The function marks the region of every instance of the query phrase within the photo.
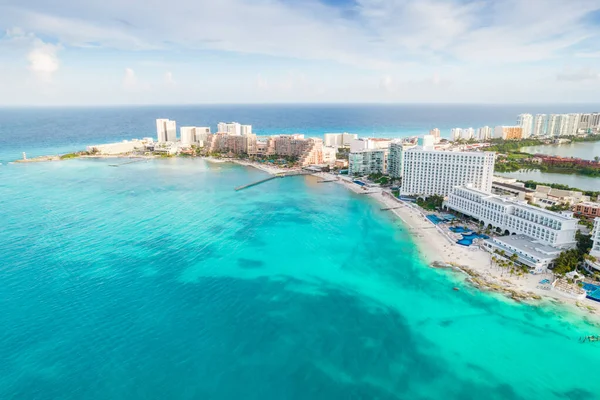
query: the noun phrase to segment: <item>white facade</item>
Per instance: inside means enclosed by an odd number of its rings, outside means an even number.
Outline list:
[[[388,158],[388,174],[393,178],[401,178],[403,175],[403,158],[404,152],[412,148],[416,147],[416,145],[411,143],[405,143],[400,140],[394,140],[390,145],[389,153]]]
[[[161,143],[168,142],[175,142],[177,139],[176,125],[176,121],[172,121],[168,119],[156,119],[157,135],[157,142]]]
[[[435,143],[439,143],[439,142],[441,139],[441,133],[439,129],[437,128],[433,128],[435,129],[430,130],[429,134],[435,138]]]
[[[592,231],[592,239],[593,243],[592,248],[590,252],[590,256],[591,256],[596,260],[588,260],[587,263],[588,266],[596,270],[600,271],[600,218],[596,217],[595,220],[594,227]]]
[[[561,114],[559,116],[555,130],[555,135],[553,136],[562,136],[566,135],[567,130],[567,126],[569,118],[567,114]]]
[[[380,173],[384,174],[387,173],[388,149],[368,149],[355,152],[351,152],[349,155],[349,169],[348,171],[349,175],[367,175],[373,173]]]
[[[474,138],[475,134],[475,132],[473,128],[465,128],[467,129],[463,129],[461,133],[461,139],[466,140],[470,140]]]
[[[520,114],[517,121],[517,125],[522,128],[522,138],[528,138],[532,135],[532,130],[533,118],[531,114]]]
[[[451,140],[453,141],[457,141],[461,139],[462,133],[462,129],[460,128],[454,128],[452,129],[451,130]]]
[[[328,133],[324,134],[324,142],[325,146],[332,147],[349,147],[352,141],[359,138],[357,134],[352,134],[344,132],[345,133]]]
[[[180,138],[182,146],[201,145],[206,141],[208,136],[211,132],[210,127],[196,127],[189,126],[185,127],[180,127]]]
[[[491,189],[495,159],[495,152],[456,152],[427,150],[420,148],[414,148],[403,153],[403,179],[401,193],[407,195],[421,195],[425,196],[438,195],[447,196],[455,186],[470,184],[479,189],[490,193]]]
[[[547,120],[547,115],[545,114],[536,114],[534,119],[533,126],[533,136],[538,137],[538,136],[542,136],[546,134]]]
[[[500,252],[504,252],[504,257],[508,259],[513,254],[517,254],[517,262],[527,266],[532,269],[534,273],[547,273],[548,269],[554,267],[554,261],[560,254],[563,251],[559,248],[545,244],[526,235],[509,235],[511,236],[495,237],[484,240],[482,244],[484,249],[492,253],[496,253],[496,258],[500,257]]]
[[[335,164],[337,152],[337,147],[324,146],[322,149],[322,153],[323,163],[324,164],[332,166]]]
[[[377,149],[388,149],[391,143],[391,139],[367,138],[359,138],[357,139],[353,139],[350,144],[350,152],[356,152],[364,150]]]
[[[579,124],[581,116],[580,114],[567,114],[566,117],[565,130],[564,134],[570,136],[572,136],[577,135],[579,128]]]
[[[547,127],[547,131],[546,131],[548,136],[557,136],[559,135],[561,114],[550,114],[548,118]]]
[[[250,125],[241,125],[240,128],[241,135],[251,135],[252,133],[252,126]]]
[[[477,138],[478,140],[482,140],[482,141],[491,139],[493,136],[493,132],[492,128],[488,126],[485,126],[478,129]]]
[[[232,122],[228,123],[221,122],[219,123],[218,124],[218,133],[226,133],[230,135],[241,135],[241,124],[240,124],[236,122]]]
[[[495,195],[467,186],[460,186],[453,189],[445,203],[447,207],[476,219],[486,226],[512,234],[522,234],[548,245],[560,248],[570,248],[576,243],[575,234],[577,230],[578,220],[572,216],[572,212],[557,213],[538,208],[516,200]]]

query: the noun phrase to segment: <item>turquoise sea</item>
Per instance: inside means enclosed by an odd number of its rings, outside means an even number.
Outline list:
[[[456,274],[427,267],[417,252],[408,231],[371,200],[333,184],[318,184],[315,177],[282,178],[237,193],[232,188],[266,176],[260,171],[231,164],[210,164],[202,159],[156,159],[113,168],[114,160],[73,160],[50,163],[0,165],[0,399],[455,399],[600,399],[600,381],[596,378],[600,343],[579,344],[579,336],[599,333],[600,327],[554,306],[532,307],[477,291]],[[1,151],[5,158],[21,149],[7,144]],[[57,137],[56,148],[66,147]]]

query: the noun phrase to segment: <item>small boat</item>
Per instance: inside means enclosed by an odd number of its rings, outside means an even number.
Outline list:
[[[454,287],[453,289],[454,291],[458,291],[461,290],[457,287]]]

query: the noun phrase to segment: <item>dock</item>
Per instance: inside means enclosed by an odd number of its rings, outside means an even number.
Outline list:
[[[308,175],[312,174],[312,172],[302,171],[289,171],[291,172],[286,172],[275,175],[244,185],[235,188],[235,191],[239,191],[245,189],[255,186],[256,186],[274,179],[279,178],[283,178],[291,176],[304,175]]]

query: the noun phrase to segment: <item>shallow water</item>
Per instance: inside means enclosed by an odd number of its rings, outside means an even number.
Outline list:
[[[263,172],[230,164],[211,164],[199,159],[162,159],[109,168],[113,160],[73,160],[51,163],[5,165],[0,168],[1,274],[0,353],[0,399],[381,399],[598,399],[600,384],[591,377],[600,356],[600,344],[578,344],[579,336],[598,333],[600,329],[558,309],[521,305],[477,291],[449,272],[431,269],[423,264],[407,231],[369,199],[334,184],[319,184],[313,176],[278,179],[237,193],[232,188],[265,177]]]

